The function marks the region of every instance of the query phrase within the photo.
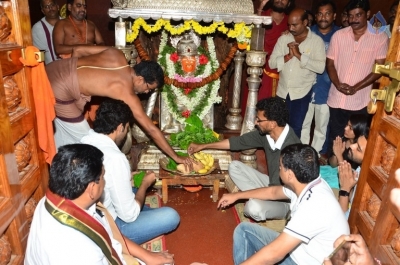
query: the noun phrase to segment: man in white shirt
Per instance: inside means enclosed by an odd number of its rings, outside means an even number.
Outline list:
[[[55,0],[40,0],[41,11],[43,12],[44,16],[41,20],[34,24],[32,28],[32,33],[33,45],[39,49],[45,51],[45,64],[49,64],[49,63],[58,59],[58,57],[55,52],[53,42],[52,35],[54,26],[57,21],[60,20],[59,13],[59,7]]]
[[[122,234],[138,244],[141,244],[160,235],[173,231],[178,225],[180,221],[180,217],[176,211],[169,207],[151,208],[144,205],[146,190],[155,182],[155,174],[152,172],[148,172],[143,179],[142,183],[138,189],[132,189],[132,175],[129,163],[124,154],[120,151],[119,146],[123,145],[130,125],[133,121],[133,116],[132,112],[127,104],[120,100],[108,99],[102,103],[96,113],[96,118],[93,124],[93,130],[90,130],[88,135],[82,138],[81,142],[95,146],[101,150],[104,154],[104,159],[105,177],[106,183],[103,196],[101,200],[110,213],[113,217]]]
[[[279,81],[277,89],[277,96],[285,99],[289,110],[289,124],[300,139],[301,133],[302,125],[306,115],[311,97],[311,89],[316,80],[317,73],[322,74],[325,68],[325,62],[326,58],[324,41],[307,27],[308,19],[307,12],[303,9],[294,9],[289,15],[288,20],[289,30],[290,34],[284,34],[278,40],[268,62],[271,69],[277,68],[279,75]]]
[[[140,264],[132,255],[149,264],[173,264],[173,255],[166,252],[150,252],[121,235],[107,210],[100,205],[96,205],[103,192],[105,183],[103,163],[103,153],[98,149],[90,145],[78,144],[62,146],[52,161],[50,169],[49,187],[44,198],[40,200],[35,211],[29,234],[24,264],[29,265],[39,264],[76,265],[129,264]]]
[[[218,207],[226,207],[240,199],[256,198],[262,200],[290,200],[291,218],[282,233],[277,232],[257,224],[245,222],[238,225],[234,232],[234,264],[288,264],[293,265],[297,264],[320,265],[333,250],[333,243],[340,235],[349,233],[349,226],[339,205],[329,185],[320,177],[319,172],[318,154],[312,147],[302,144],[294,144],[286,147],[281,151],[280,168],[280,177],[285,186],[268,187],[229,194],[224,194],[218,203]]]

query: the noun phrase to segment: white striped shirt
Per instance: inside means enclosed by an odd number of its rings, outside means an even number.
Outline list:
[[[388,38],[385,33],[373,34],[367,30],[357,41],[355,41],[353,31],[351,27],[347,27],[336,32],[332,37],[327,54],[327,58],[333,60],[338,76],[340,83],[345,83],[352,86],[358,83],[371,73],[373,64],[377,60],[386,58],[386,54],[388,49]],[[346,95],[337,90],[332,82],[330,89],[327,103],[330,107],[348,110],[359,110],[367,106],[370,99],[370,92],[373,84],[358,91],[353,95]]]

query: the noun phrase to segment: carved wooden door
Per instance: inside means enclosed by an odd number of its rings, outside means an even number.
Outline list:
[[[366,153],[363,161],[361,173],[349,220],[350,228],[352,233],[360,233],[365,240],[373,256],[380,260],[384,264],[400,264],[400,219],[396,218],[391,209],[389,200],[390,190],[398,186],[394,178],[396,169],[400,168],[400,96],[398,92],[396,95],[393,111],[389,112],[385,111],[383,102],[377,102],[377,111],[373,119],[366,149]],[[387,61],[395,62],[394,68],[400,69],[400,39],[399,32],[395,30],[391,40],[387,57]],[[380,89],[389,86],[392,79],[385,77],[381,79]],[[396,29],[400,24],[398,11],[394,27]]]
[[[36,204],[44,194],[48,178],[48,167],[45,163],[43,155],[38,147],[35,108],[33,104],[33,93],[30,80],[30,69],[24,68],[19,59],[22,55],[22,48],[31,45],[31,27],[29,15],[28,0],[10,0],[8,1],[0,1],[0,102],[0,264],[23,264],[24,255],[29,231],[30,223]]]

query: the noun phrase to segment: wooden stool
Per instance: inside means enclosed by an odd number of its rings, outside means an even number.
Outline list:
[[[162,181],[162,195],[163,203],[167,203],[168,199],[168,185],[209,185],[213,186],[213,202],[217,202],[218,198],[219,188],[220,184],[220,180],[224,180],[227,173],[226,169],[221,171],[217,160],[215,163],[216,169],[209,174],[201,176],[195,175],[182,175],[164,170],[160,165],[159,173],[159,177]]]

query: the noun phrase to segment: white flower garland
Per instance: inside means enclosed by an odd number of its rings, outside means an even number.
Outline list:
[[[196,94],[194,97],[190,98],[182,92],[182,89],[171,84],[171,90],[177,100],[190,111],[194,110],[198,105],[200,103],[205,100],[207,101],[203,108],[198,116],[202,120],[214,103],[221,103],[222,98],[218,96],[218,92],[220,85],[220,81],[219,79],[196,89]],[[216,57],[215,46],[212,37],[208,36],[206,39],[208,47],[209,55],[210,59],[205,66],[203,74],[195,77],[198,78],[203,78],[208,76],[219,67],[219,63]],[[166,31],[163,31],[161,35],[161,40],[159,48],[160,53],[158,57],[159,62],[165,55],[166,68],[165,71],[169,78],[174,78],[176,74],[175,69],[174,62],[170,60],[170,54],[163,54],[162,52],[167,44],[168,37]],[[167,92],[162,92],[161,95],[165,103],[168,110],[176,120],[183,124],[186,118],[182,116],[181,112],[177,112],[172,108],[171,103],[168,99],[168,95]],[[211,92],[209,97],[205,99],[205,95],[210,88],[211,85]]]

